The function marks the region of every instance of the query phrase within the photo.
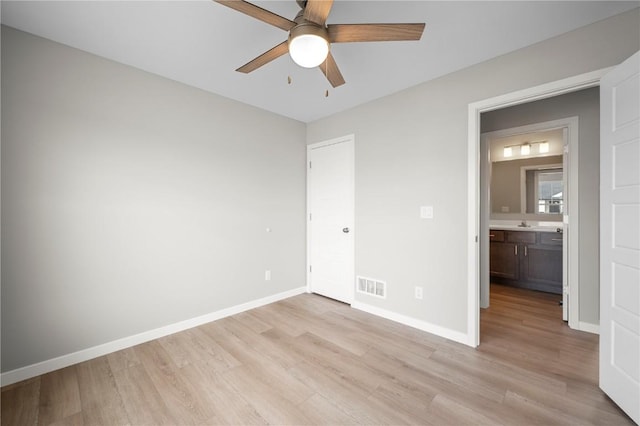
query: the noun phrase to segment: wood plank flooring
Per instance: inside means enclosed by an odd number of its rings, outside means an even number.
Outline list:
[[[489,424],[522,425],[534,424],[625,425],[633,423],[598,389],[598,336],[571,330],[562,322],[558,296],[494,285],[491,292],[491,307],[481,314],[481,344],[477,350],[349,308],[343,304],[319,296],[305,294],[2,388],[1,425],[86,425],[329,424],[405,424],[438,425]]]

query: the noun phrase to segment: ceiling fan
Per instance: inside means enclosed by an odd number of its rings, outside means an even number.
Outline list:
[[[367,24],[325,24],[334,0],[295,0],[302,9],[293,21],[243,0],[213,0],[219,3],[264,22],[289,32],[288,39],[255,58],[235,71],[249,73],[287,53],[289,53],[296,64],[308,68],[319,67],[334,88],[346,83],[330,51],[331,43],[420,40],[425,26],[425,23]]]

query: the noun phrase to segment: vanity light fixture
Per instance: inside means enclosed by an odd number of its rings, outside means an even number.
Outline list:
[[[541,141],[526,142],[521,144],[517,144],[504,146],[503,153],[504,157],[506,158],[514,156],[513,148],[519,148],[519,154],[522,156],[530,155],[532,151],[532,145],[538,145],[538,153],[549,153],[549,142],[545,140]]]
[[[539,142],[539,152],[541,153],[545,153],[549,152],[549,143],[546,141],[543,141]]]

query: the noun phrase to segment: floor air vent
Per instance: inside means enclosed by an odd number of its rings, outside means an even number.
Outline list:
[[[382,281],[372,279],[364,277],[358,276],[357,279],[357,290],[359,293],[363,293],[382,298],[386,298],[386,283]]]

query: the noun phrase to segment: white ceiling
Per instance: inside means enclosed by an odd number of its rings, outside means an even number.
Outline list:
[[[190,1],[8,1],[2,0],[1,23],[128,65],[305,122],[312,121],[549,38],[637,7],[640,2],[592,1],[336,1],[327,23],[426,22],[426,29],[420,42],[350,43],[332,45],[332,52],[347,83],[336,89],[331,88],[320,70],[300,68],[286,55],[247,75],[235,72],[237,68],[285,39],[288,33],[209,0]],[[263,1],[254,3],[292,20],[299,9],[295,1]],[[293,84],[287,85],[287,76],[292,76]],[[331,93],[325,98],[326,88]]]

